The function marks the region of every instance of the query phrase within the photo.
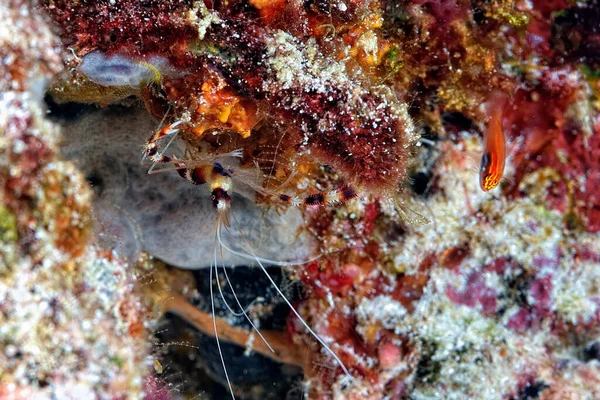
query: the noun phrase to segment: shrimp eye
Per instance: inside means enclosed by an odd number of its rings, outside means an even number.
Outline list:
[[[220,164],[221,163],[216,162],[214,163],[213,164],[213,170],[215,173],[225,177],[231,177],[230,173]],[[232,171],[231,169],[228,171]]]

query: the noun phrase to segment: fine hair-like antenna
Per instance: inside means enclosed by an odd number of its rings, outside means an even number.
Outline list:
[[[323,347],[335,360],[349,378],[352,378],[352,376],[341,360],[337,355],[325,342],[306,322],[283,293],[271,276],[269,274],[263,264],[251,248],[242,246],[242,247],[248,254],[244,255],[241,253],[233,253],[246,258],[255,260],[264,274],[275,289],[278,294],[290,308],[293,313],[300,321],[307,330]],[[218,239],[222,247],[230,250],[222,241],[219,234]],[[231,238],[233,236],[227,227],[224,228]],[[239,229],[239,225],[234,215],[232,217]],[[219,229],[218,225],[217,229]]]

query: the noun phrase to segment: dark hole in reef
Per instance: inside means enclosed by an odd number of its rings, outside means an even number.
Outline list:
[[[101,176],[95,172],[93,172],[86,176],[86,179],[93,189],[97,195],[101,194],[103,190],[103,180]]]
[[[466,130],[467,131],[471,130],[473,126],[472,120],[467,117],[463,114],[459,112],[447,112],[442,115],[442,121],[444,125],[447,129],[450,128],[454,128],[460,131]]]
[[[418,380],[424,382],[430,382],[435,380],[441,369],[440,363],[433,360],[430,355],[435,353],[435,346],[429,345],[425,350],[422,356],[417,365],[415,375]]]
[[[527,383],[525,387],[524,387],[518,392],[517,396],[510,399],[511,400],[533,400],[539,398],[539,397],[544,389],[550,387],[545,382],[540,380],[533,383]]]
[[[577,139],[577,138],[582,136],[582,128],[581,123],[573,119],[568,119],[565,124],[562,131],[563,132],[563,136],[568,145],[573,145]]]
[[[57,103],[49,93],[44,96],[44,101],[47,108],[47,115],[50,119],[67,121],[76,119],[86,112],[98,108],[94,105],[74,102]]]
[[[306,10],[311,11],[328,16],[331,15],[332,5],[329,1],[325,0],[304,0],[304,6]]]
[[[185,397],[191,397],[200,394],[211,399],[230,399],[225,377],[215,338],[198,331],[176,315],[168,314],[161,320],[161,327],[157,330],[156,337],[158,343],[187,343],[187,346],[170,345],[162,347],[160,361],[164,368],[161,378],[173,387],[177,387],[177,392]],[[230,380],[240,399],[275,400],[288,398],[289,393],[301,385],[303,374],[299,368],[282,364],[255,353],[245,355],[245,348],[221,340],[220,344]],[[193,379],[183,379],[183,377],[193,377]]]
[[[600,343],[598,342],[594,342],[594,343],[586,347],[583,351],[583,357],[582,357],[585,362],[590,362],[588,361],[596,360],[600,361]]]
[[[437,132],[435,132],[428,126],[424,126],[421,130],[422,145],[419,150],[418,155],[419,165],[409,173],[410,177],[408,184],[412,191],[419,196],[426,197],[430,195],[435,185],[435,180],[434,171],[436,162],[440,153],[437,148],[438,141],[441,139]]]
[[[160,377],[173,387],[177,387],[176,391],[183,396],[195,396],[201,393],[211,399],[230,399],[215,338],[198,331],[182,319],[174,315],[168,314],[163,318],[155,336],[158,343],[185,343],[189,345],[166,345],[162,347],[160,361],[165,371]],[[229,376],[239,398],[263,400],[294,398],[301,385],[303,374],[298,367],[281,364],[254,352],[247,356],[244,347],[222,341],[220,343]],[[279,298],[261,269],[256,267],[237,266],[227,268],[227,273],[241,304],[245,307],[254,302],[258,296],[265,298],[261,302],[267,309],[272,308],[271,312],[261,317],[260,329],[283,330],[287,327],[286,322],[290,312],[288,307]],[[199,293],[194,302],[201,309],[209,311],[211,306],[210,291],[210,269],[194,270],[195,283]],[[288,279],[281,267],[268,267],[269,274],[287,296],[290,301],[294,302],[302,297],[301,288],[299,284]],[[225,317],[234,325],[251,329],[244,317],[233,317],[224,304],[217,287],[213,286],[213,293],[217,315]],[[219,277],[226,300],[233,309],[237,309],[237,305],[220,267]],[[184,381],[183,377],[194,377]]]
[[[17,350],[14,354],[9,356],[9,359],[21,359],[23,356],[23,352],[22,354],[21,350]]]
[[[418,172],[410,175],[410,186],[414,193],[420,196],[423,196],[427,194],[430,183],[432,176],[431,172]]]
[[[199,393],[204,393],[215,399],[220,398],[225,399],[229,397],[225,387],[210,377],[196,350],[194,337],[198,334],[196,330],[179,317],[167,313],[160,321],[160,327],[155,334],[156,342],[160,345],[184,339],[187,346],[165,345],[156,349],[160,355],[159,359],[163,368],[162,374],[156,377],[162,381],[169,387],[175,387],[177,395],[195,395]],[[183,377],[194,377],[188,380]]]
[[[529,306],[527,295],[533,279],[530,275],[523,273],[523,274],[506,279],[506,285],[509,289],[507,293],[499,295],[499,299],[508,298],[510,303],[514,303],[520,306],[527,307]],[[498,311],[499,315],[507,310],[502,309]]]
[[[399,224],[393,224],[389,229],[387,233],[386,234],[386,242],[391,244],[389,245],[392,245],[398,243],[404,235],[407,232],[405,227]]]
[[[478,25],[479,25],[483,24],[486,20],[484,12],[485,11],[481,8],[478,7],[473,9],[473,16],[474,22]]]
[[[262,329],[269,329],[282,330],[287,328],[286,320],[290,313],[290,309],[277,294],[262,270],[258,267],[236,266],[227,268],[227,274],[232,284],[238,299],[243,306],[264,304],[271,308],[270,312],[260,317],[260,325]],[[293,303],[303,297],[303,291],[301,286],[298,282],[292,281],[286,276],[280,267],[266,267],[269,274],[278,285],[289,301]],[[197,300],[196,305],[206,311],[210,311],[210,270],[207,268],[194,271],[196,286],[201,295]],[[233,317],[223,303],[213,276],[213,290],[217,315],[227,317],[231,324],[247,329],[252,329],[244,317]],[[219,267],[219,276],[224,296],[229,305],[236,311],[237,305],[222,269]],[[258,297],[263,299],[259,302],[255,301]]]
[[[115,34],[117,33],[111,32],[108,37],[110,42],[113,43],[114,43],[118,40],[118,36]]]
[[[487,19],[485,15],[484,9],[480,6],[482,2],[481,0],[476,0],[471,2],[471,6],[472,14],[474,22],[478,25],[480,25],[487,21]]]
[[[569,8],[556,15],[552,24],[551,37],[550,41],[552,48],[557,50],[571,60],[577,60],[580,62],[590,62],[596,65],[600,59],[600,46],[598,43],[598,35],[600,30],[597,22],[600,18],[600,9],[598,1],[594,1],[586,6]]]
[[[48,377],[41,377],[43,378],[39,379],[38,384],[40,388],[45,388],[49,386],[50,385],[50,381],[49,381]]]
[[[384,25],[384,30],[390,30],[394,28],[399,29],[403,28],[410,20],[411,16],[408,11],[406,5],[394,2],[385,2],[383,11]]]

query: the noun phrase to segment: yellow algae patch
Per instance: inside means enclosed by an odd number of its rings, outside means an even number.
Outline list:
[[[75,102],[105,105],[117,102],[132,95],[139,95],[139,89],[128,86],[114,86],[108,87],[97,84],[84,77],[79,77],[60,82],[50,89],[49,92],[54,100],[58,103]]]
[[[486,16],[501,22],[505,22],[515,27],[521,27],[527,25],[530,20],[528,14],[525,13],[516,9],[515,0],[495,0],[492,6],[486,9]]]

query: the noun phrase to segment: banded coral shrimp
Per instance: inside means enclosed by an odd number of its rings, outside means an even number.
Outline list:
[[[215,315],[214,287],[213,278],[217,277],[216,282],[219,295],[229,312],[235,316],[243,316],[258,335],[270,351],[275,352],[250,317],[233,289],[233,285],[226,271],[223,255],[225,251],[251,262],[261,270],[276,292],[308,332],[336,362],[343,372],[351,379],[351,374],[339,357],[319,335],[305,321],[268,272],[265,265],[288,267],[314,261],[314,258],[302,261],[281,261],[264,258],[259,256],[248,239],[251,234],[245,234],[232,209],[232,193],[239,193],[252,199],[257,194],[279,204],[297,207],[317,207],[345,202],[357,196],[356,190],[349,186],[343,186],[338,189],[325,192],[316,192],[304,197],[289,195],[279,191],[266,189],[261,185],[262,177],[259,170],[250,171],[240,168],[240,161],[245,153],[240,149],[208,156],[201,148],[186,145],[180,156],[176,155],[177,149],[167,153],[180,131],[186,124],[182,121],[178,121],[158,129],[150,138],[143,149],[142,164],[150,165],[149,174],[174,171],[194,185],[199,186],[205,185],[209,187],[212,204],[217,213],[217,219],[210,265],[209,284],[211,303],[211,314]],[[217,320],[213,316],[213,329],[223,369],[231,395],[235,398],[221,346],[217,326]],[[223,288],[218,277],[220,267],[233,296],[236,305],[232,306],[225,299]],[[284,187],[294,176],[290,175],[279,187]],[[169,138],[165,146],[161,148],[158,141]],[[225,242],[224,238],[229,238],[229,243]],[[159,164],[164,167],[156,168]]]

